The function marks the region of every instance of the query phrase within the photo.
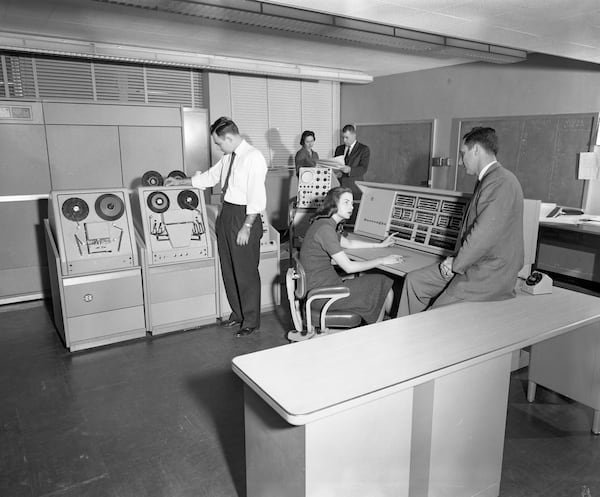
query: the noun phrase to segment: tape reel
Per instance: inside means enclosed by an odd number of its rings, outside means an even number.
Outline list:
[[[158,191],[154,191],[148,196],[147,200],[147,204],[151,211],[155,213],[159,214],[163,213],[168,210],[170,205],[170,201],[168,197],[164,192]]]
[[[194,192],[190,190],[182,190],[177,197],[177,202],[180,208],[183,209],[193,210],[197,209],[199,204],[199,200],[198,195]]]
[[[98,216],[105,221],[114,221],[120,218],[123,214],[125,209],[124,202],[116,195],[108,193],[98,197],[95,203],[95,209]]]
[[[142,177],[142,186],[162,186],[164,183],[163,177],[159,172],[150,170],[144,173]]]
[[[188,177],[187,176],[184,171],[178,170],[174,170],[170,172],[167,177],[169,178],[173,178],[179,180],[185,179]]]
[[[63,204],[61,209],[64,216],[67,219],[74,222],[80,222],[87,218],[89,211],[89,207],[87,203],[83,199],[76,197],[71,197],[66,200]]]

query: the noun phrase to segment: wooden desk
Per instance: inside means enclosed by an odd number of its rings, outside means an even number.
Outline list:
[[[600,299],[555,287],[553,294],[537,296],[519,294],[517,298],[499,302],[461,303],[394,320],[386,321],[313,340],[271,349],[233,358],[233,369],[245,382],[247,493],[249,497],[282,496],[438,496],[497,496],[499,491],[511,355],[512,351],[600,321]]]

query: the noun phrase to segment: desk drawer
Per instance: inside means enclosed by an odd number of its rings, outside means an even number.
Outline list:
[[[590,281],[600,282],[600,236],[592,234],[558,229],[542,228],[540,235],[536,268]]]
[[[106,273],[102,274],[67,278],[63,280],[66,317],[79,316],[136,306],[143,306],[143,298],[140,268],[135,270]]]

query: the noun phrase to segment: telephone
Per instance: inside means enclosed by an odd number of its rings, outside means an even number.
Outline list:
[[[546,218],[554,218],[558,217],[562,215],[581,215],[584,213],[583,210],[576,208],[556,206],[547,214]]]
[[[552,279],[547,275],[538,271],[533,271],[526,279],[521,281],[520,287],[523,292],[535,295],[547,294],[552,293],[552,289],[553,283]]]

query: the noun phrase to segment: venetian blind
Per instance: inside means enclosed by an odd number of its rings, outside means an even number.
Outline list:
[[[202,71],[198,70],[127,63],[96,61],[64,57],[58,57],[0,52],[0,97],[13,98],[55,98],[76,100],[153,103],[160,103],[190,107],[206,107],[202,75]]]
[[[271,153],[268,140],[269,120],[268,109],[267,78],[243,76],[232,76],[230,81],[231,89],[231,98],[232,118],[239,127],[241,135],[251,144],[263,153],[269,167],[271,166]]]
[[[274,169],[290,169],[294,167],[294,155],[300,147],[299,142],[303,130],[311,130],[315,132],[316,138],[315,149],[321,157],[331,157],[334,147],[333,139],[337,123],[335,116],[339,111],[339,99],[335,97],[339,90],[339,85],[329,82],[311,82],[264,77],[242,76],[232,75],[230,79],[232,119],[238,124],[242,135],[265,155],[269,168]]]
[[[336,145],[333,140],[335,129],[337,124],[334,120],[334,112],[339,113],[339,109],[334,109],[335,96],[333,91],[339,90],[339,86],[329,82],[312,82],[302,81],[302,127],[315,133],[316,138],[314,148],[321,158],[331,158]]]
[[[299,136],[301,132],[301,82],[296,80],[280,80],[271,78],[267,80],[269,125],[268,134],[272,157],[271,168],[294,168],[294,155],[299,147]]]

